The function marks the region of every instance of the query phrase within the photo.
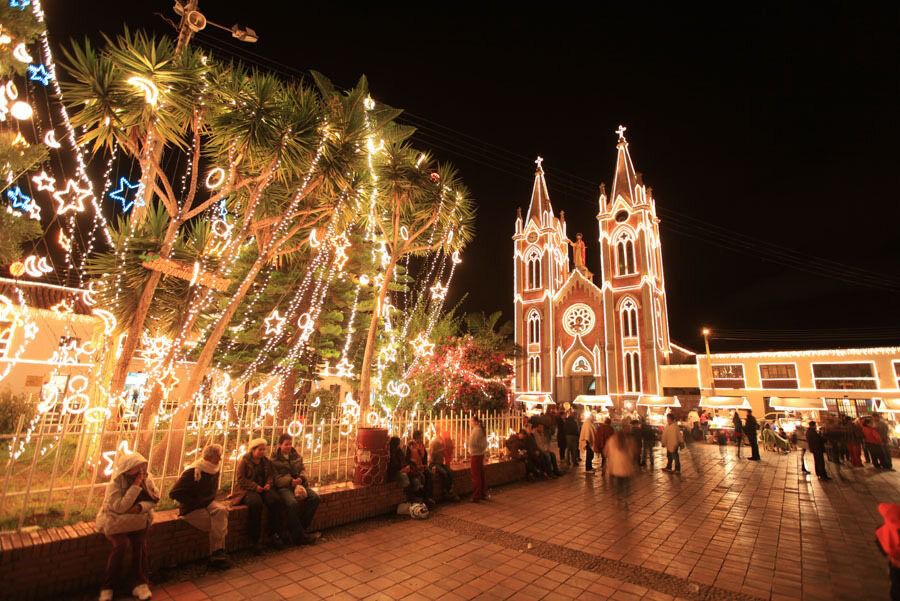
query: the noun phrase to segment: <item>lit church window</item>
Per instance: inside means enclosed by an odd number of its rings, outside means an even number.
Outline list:
[[[637,308],[635,302],[629,298],[622,303],[620,310],[622,330],[622,336],[626,338],[638,337],[638,329]]]
[[[536,344],[540,343],[541,318],[537,311],[532,311],[528,318],[528,340],[529,344]]]
[[[533,249],[528,255],[526,261],[526,289],[531,290],[541,288],[541,257],[539,252],[537,249]]]
[[[540,356],[535,355],[528,358],[528,382],[530,391],[541,391],[541,361]]]
[[[627,231],[622,231],[618,236],[616,240],[617,275],[622,276],[636,273],[634,247],[634,242],[632,234]]]
[[[641,392],[641,377],[640,356],[638,352],[627,352],[624,354],[625,380],[625,388],[626,392]]]

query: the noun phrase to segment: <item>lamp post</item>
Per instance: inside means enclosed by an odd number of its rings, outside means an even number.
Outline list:
[[[702,329],[703,338],[704,336],[705,349],[709,370],[710,381],[712,394],[711,396],[715,396],[716,392],[712,367],[711,360],[710,348],[709,343],[709,337],[712,331],[707,326]]]

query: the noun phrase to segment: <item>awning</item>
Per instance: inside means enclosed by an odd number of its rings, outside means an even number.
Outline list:
[[[671,396],[643,395],[637,400],[637,405],[640,406],[664,408],[681,407],[680,402],[677,397]]]
[[[699,405],[701,407],[713,409],[753,409],[746,397],[716,396],[710,396],[701,398]]]
[[[771,397],[768,404],[774,409],[778,411],[827,411],[823,398],[780,397],[779,397]]]
[[[881,412],[900,413],[900,397],[895,397],[891,398],[882,398],[877,400],[876,407],[876,411]]]
[[[611,407],[615,405],[609,395],[579,395],[571,403],[589,407]]]
[[[553,405],[557,404],[553,401],[550,393],[538,392],[534,393],[526,393],[518,394],[514,400],[528,404],[549,405]]]

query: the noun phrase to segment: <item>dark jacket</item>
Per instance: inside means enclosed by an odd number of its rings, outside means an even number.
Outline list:
[[[247,492],[255,492],[258,486],[264,486],[268,483],[274,487],[274,472],[271,461],[266,457],[260,458],[260,464],[255,464],[252,460],[250,451],[241,458],[236,469],[235,479],[236,483],[234,491],[227,499],[234,505],[240,504]]]
[[[806,435],[807,443],[809,451],[813,453],[825,453],[825,442],[819,430],[808,429]]]
[[[743,434],[743,427],[739,416],[736,411],[733,417],[733,422],[734,430],[736,434]]]
[[[565,420],[564,429],[565,435],[578,437],[580,433],[580,429],[579,425],[574,416],[570,416]]]
[[[745,421],[744,428],[744,433],[750,438],[756,437],[759,428],[758,423],[753,415],[748,415]]]
[[[274,473],[274,478],[275,486],[282,488],[291,488],[292,484],[288,483],[288,479],[293,479],[300,478],[305,484],[306,479],[304,475],[305,469],[303,458],[295,448],[291,448],[287,456],[281,453],[281,449],[277,447],[271,458],[271,462]]]
[[[565,426],[565,419],[561,416],[557,416],[555,422],[556,431],[557,435],[557,442],[559,449],[566,449]]]
[[[398,448],[392,450],[389,459],[387,474],[386,481],[391,483],[397,479],[397,475],[401,472],[409,472],[409,463],[406,459],[403,450],[398,447]]]
[[[615,433],[615,431],[611,425],[601,422],[597,427],[595,433],[595,443],[594,448],[595,452],[600,452],[604,450],[607,442]]]
[[[179,504],[179,515],[185,515],[199,509],[209,506],[215,499],[219,483],[219,473],[213,474],[202,472],[199,480],[195,480],[195,468],[189,468],[183,472],[168,495]]]

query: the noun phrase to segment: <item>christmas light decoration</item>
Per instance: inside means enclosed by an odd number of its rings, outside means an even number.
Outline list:
[[[71,240],[65,233],[63,229],[59,229],[57,240],[60,246],[60,247],[68,253],[70,253],[72,249],[72,245]]]
[[[31,219],[40,220],[40,208],[33,198],[24,193],[18,185],[7,190],[6,194],[11,204],[8,210],[17,209],[28,215]]]
[[[296,420],[292,420],[287,427],[287,433],[292,437],[296,438],[302,435],[304,430],[304,425],[302,421]]]
[[[416,356],[428,356],[433,354],[435,345],[426,339],[423,334],[419,334],[410,344],[414,347]]]
[[[447,287],[439,283],[438,283],[430,288],[433,299],[438,300],[445,300],[447,292]]]
[[[264,319],[265,333],[267,335],[280,335],[286,322],[286,318],[280,316],[278,311],[276,308],[268,317]]]
[[[224,169],[219,167],[216,167],[209,171],[206,177],[205,182],[206,187],[211,190],[217,189],[224,184],[226,177],[226,173]]]
[[[84,202],[85,199],[92,196],[91,190],[86,188],[80,188],[74,180],[69,179],[64,189],[53,192],[53,197],[57,203],[57,215],[62,215],[69,212],[83,212],[85,207]]]
[[[45,170],[39,174],[32,177],[32,180],[35,184],[38,191],[44,191],[55,192],[55,185],[56,179],[48,175]]]
[[[107,464],[103,471],[104,475],[107,477],[111,476],[113,472],[113,468],[116,456],[120,453],[124,455],[128,455],[132,454],[127,440],[123,440],[119,444],[116,450],[107,451],[100,454],[107,463]]]
[[[52,130],[48,130],[44,137],[44,144],[51,148],[56,149],[60,149],[61,145],[56,139],[55,132]]]
[[[146,103],[154,106],[157,104],[159,95],[159,90],[155,83],[148,79],[140,76],[132,76],[126,81],[131,85],[144,94]]]
[[[68,386],[68,390],[74,393],[68,395],[63,399],[62,410],[63,414],[81,415],[87,410],[90,403],[90,399],[85,393],[88,386],[88,378],[82,375],[74,375],[69,378]]]
[[[43,64],[39,63],[40,64],[32,64],[28,66],[26,70],[30,80],[40,83],[44,86],[48,86],[52,76]]]
[[[23,42],[17,45],[13,50],[12,54],[14,58],[20,62],[25,63],[31,63],[33,59],[28,52],[26,44]]]
[[[92,314],[100,318],[103,323],[104,329],[104,333],[106,336],[110,336],[114,333],[117,323],[115,316],[110,311],[103,309],[93,309]]]
[[[47,273],[53,272],[53,268],[48,264],[46,257],[39,257],[35,255],[30,255],[23,262],[25,273],[31,277],[36,278],[41,277]]]
[[[314,401],[310,406],[312,408],[318,408],[321,404],[321,398],[317,395]]]
[[[142,190],[144,185],[139,181],[132,184],[126,177],[120,177],[118,188],[109,194],[110,198],[120,203],[122,207],[122,211],[126,213],[134,206],[145,206]],[[136,191],[133,196],[129,194],[132,190]]]
[[[31,4],[31,0],[9,0],[9,4],[10,8],[18,8],[19,10],[23,10]]]
[[[388,394],[402,398],[400,399],[407,397],[410,393],[410,387],[407,383],[394,380],[387,384],[387,388]]]
[[[314,228],[310,231],[309,238],[309,243],[311,248],[316,248],[320,246],[321,242],[317,239],[317,235],[316,228]]]
[[[23,101],[17,101],[10,107],[9,111],[12,116],[18,120],[27,120],[31,119],[33,112],[31,105]]]
[[[463,261],[461,260],[459,251],[457,250],[452,253],[451,258],[452,262],[455,264],[459,264]]]

